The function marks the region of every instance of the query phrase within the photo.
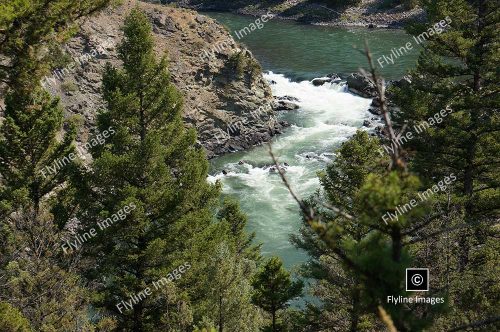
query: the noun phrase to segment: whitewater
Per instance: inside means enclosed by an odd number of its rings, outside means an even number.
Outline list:
[[[283,75],[269,72],[264,77],[272,83],[271,87],[274,96],[279,97],[290,96],[298,99],[299,110],[280,113],[279,118],[287,121],[292,125],[272,141],[273,151],[280,163],[287,163],[286,175],[295,192],[302,198],[308,198],[319,186],[317,172],[325,168],[334,158],[336,148],[362,127],[363,121],[374,116],[367,111],[372,100],[350,94],[345,83],[327,83],[321,86],[315,86],[309,81],[294,82]],[[208,180],[213,183],[218,180],[223,184],[223,194],[237,198],[249,219],[249,230],[256,232],[256,241],[263,244],[262,250],[265,255],[277,255],[281,257],[288,268],[307,259],[306,255],[295,248],[289,241],[290,234],[297,234],[301,224],[299,210],[277,173],[269,172],[272,162],[268,152],[268,146],[264,145],[247,151],[233,153],[215,159],[212,163],[212,170]]]

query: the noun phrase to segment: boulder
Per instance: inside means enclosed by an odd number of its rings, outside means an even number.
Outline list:
[[[332,78],[326,77],[322,77],[320,78],[316,78],[311,81],[311,83],[315,86],[321,86],[325,84],[326,83],[330,83],[334,80]]]
[[[380,108],[376,107],[371,107],[367,110],[372,114],[377,115],[382,115]]]
[[[295,97],[291,96],[281,96],[283,97],[278,97],[278,100],[284,100],[294,102],[299,102],[299,99]]]
[[[376,107],[380,107],[381,105],[379,98],[374,98],[372,101],[371,105],[370,106]]]
[[[354,94],[367,98],[374,98],[376,95],[376,88],[367,78],[362,75],[358,73],[353,73],[346,77],[345,79],[347,83],[349,91]]]
[[[402,78],[398,80],[396,80],[390,81],[388,85],[391,85],[400,88],[406,87],[410,85],[411,83],[411,77],[407,75]]]
[[[332,81],[340,81],[343,79],[340,77],[341,76],[335,73],[330,73],[332,74],[329,74],[326,76],[332,79]]]
[[[291,101],[278,99],[278,100],[275,101],[274,106],[275,111],[290,111],[299,109],[300,107],[299,105]]]

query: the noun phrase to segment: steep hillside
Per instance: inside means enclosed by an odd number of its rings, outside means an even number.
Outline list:
[[[86,140],[99,108],[103,107],[100,91],[102,71],[107,61],[116,66],[120,65],[117,55],[117,48],[122,36],[121,26],[127,13],[137,4],[145,11],[153,24],[158,56],[168,52],[172,80],[184,96],[185,106],[184,117],[187,125],[195,127],[198,131],[200,144],[205,147],[210,157],[230,151],[242,149],[267,140],[280,130],[281,126],[272,115],[272,97],[268,84],[262,76],[260,67],[249,51],[236,44],[225,29],[213,20],[188,9],[178,9],[128,0],[120,7],[106,10],[97,16],[80,23],[80,32],[67,44],[66,50],[69,54],[66,63],[44,80],[44,85],[55,95],[61,96],[62,102],[68,115],[82,115],[84,124],[80,137],[82,143]]]

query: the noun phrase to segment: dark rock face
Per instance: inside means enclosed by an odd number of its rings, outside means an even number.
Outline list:
[[[331,78],[316,78],[311,81],[311,83],[315,86],[321,86],[325,84],[325,83],[329,83],[333,81],[333,79]]]
[[[376,95],[376,88],[367,78],[362,75],[358,73],[352,73],[345,78],[350,92],[363,97],[368,98],[374,98]]]
[[[69,41],[65,49],[74,57],[106,44],[105,52],[90,58],[88,62],[65,75],[64,80],[56,79],[50,86],[51,93],[61,97],[61,101],[67,115],[80,115],[84,121],[78,137],[79,141],[84,143],[88,138],[89,132],[94,125],[97,111],[105,106],[100,93],[100,88],[103,69],[107,61],[118,68],[121,64],[117,56],[117,46],[121,41],[123,35],[121,27],[127,14],[137,5],[146,12],[152,24],[155,41],[155,50],[159,58],[168,51],[169,65],[172,81],[184,97],[184,118],[186,126],[196,128],[198,132],[198,143],[206,149],[209,158],[231,151],[243,149],[268,141],[282,129],[282,124],[276,120],[273,108],[273,97],[268,83],[261,74],[260,66],[249,51],[236,44],[226,29],[212,19],[198,14],[194,11],[126,0],[123,5],[113,9],[108,9],[100,14],[81,22],[79,34]],[[76,88],[69,92],[64,89],[69,82]]]
[[[389,82],[388,85],[394,86],[398,88],[401,88],[409,86],[411,83],[411,77],[407,75],[402,78],[398,80],[394,80]]]

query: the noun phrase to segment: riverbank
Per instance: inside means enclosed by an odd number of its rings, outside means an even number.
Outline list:
[[[173,0],[168,3],[200,11],[225,11],[243,15],[260,16],[268,12],[275,14],[277,19],[291,20],[307,24],[326,26],[361,27],[376,28],[389,28],[400,29],[410,22],[425,20],[425,13],[420,7],[409,9],[402,4],[398,5],[389,5],[387,0],[362,0],[355,6],[337,7],[328,6],[324,3],[306,0],[264,1],[216,1],[182,0]]]

